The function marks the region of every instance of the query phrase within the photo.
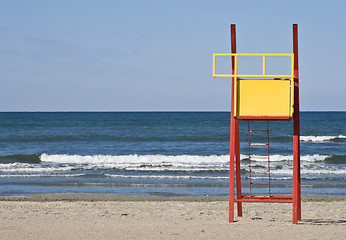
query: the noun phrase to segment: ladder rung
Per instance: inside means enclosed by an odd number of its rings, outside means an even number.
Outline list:
[[[259,173],[269,173],[269,171],[267,170],[259,170],[253,169],[255,170],[251,169],[250,171],[252,172]]]
[[[255,160],[258,159],[267,159],[270,157],[268,156],[259,156],[251,157],[250,155],[250,158]]]
[[[270,183],[258,183],[252,182],[249,184],[260,185],[270,185]]]
[[[251,132],[268,132],[268,130],[248,130]]]
[[[249,143],[249,145],[263,146],[268,146],[268,144],[262,143]]]

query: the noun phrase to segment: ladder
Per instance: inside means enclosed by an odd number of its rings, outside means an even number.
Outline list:
[[[269,198],[271,196],[270,181],[270,162],[269,139],[269,121],[266,121],[266,128],[262,129],[251,129],[250,124],[250,120],[248,120],[248,145],[249,179],[249,186],[250,196],[254,196],[253,191],[256,186],[259,187],[268,186],[268,194]],[[267,160],[266,167],[261,166],[253,164],[253,161],[259,161],[263,162],[263,161]],[[261,142],[254,142],[252,141],[259,137],[263,137],[262,138]],[[255,154],[256,151],[261,152],[262,154]],[[263,152],[267,152],[267,155],[264,155]],[[267,140],[263,141],[263,138]]]

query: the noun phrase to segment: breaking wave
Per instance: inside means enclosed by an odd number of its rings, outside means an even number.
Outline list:
[[[340,135],[338,136],[300,136],[300,141],[303,142],[314,142],[319,143],[331,141],[336,140],[346,140],[346,136]]]

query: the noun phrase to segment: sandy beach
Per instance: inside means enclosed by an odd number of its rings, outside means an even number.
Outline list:
[[[0,239],[141,239],[265,239],[290,239],[299,237],[299,239],[346,239],[346,196],[303,196],[302,209],[302,221],[297,225],[292,225],[291,204],[245,203],[243,208],[244,212],[241,218],[236,217],[236,222],[232,224],[228,223],[228,202],[226,196],[212,197],[148,196],[105,194],[46,194],[42,195],[12,196],[0,196]]]

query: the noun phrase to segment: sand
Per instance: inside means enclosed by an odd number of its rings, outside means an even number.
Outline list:
[[[303,196],[302,209],[302,221],[296,225],[292,225],[292,205],[280,203],[243,203],[243,218],[236,217],[236,223],[228,223],[228,204],[227,197],[204,197],[138,196],[107,194],[46,194],[24,196],[0,197],[0,239],[94,239],[222,239],[346,239],[346,196]]]

